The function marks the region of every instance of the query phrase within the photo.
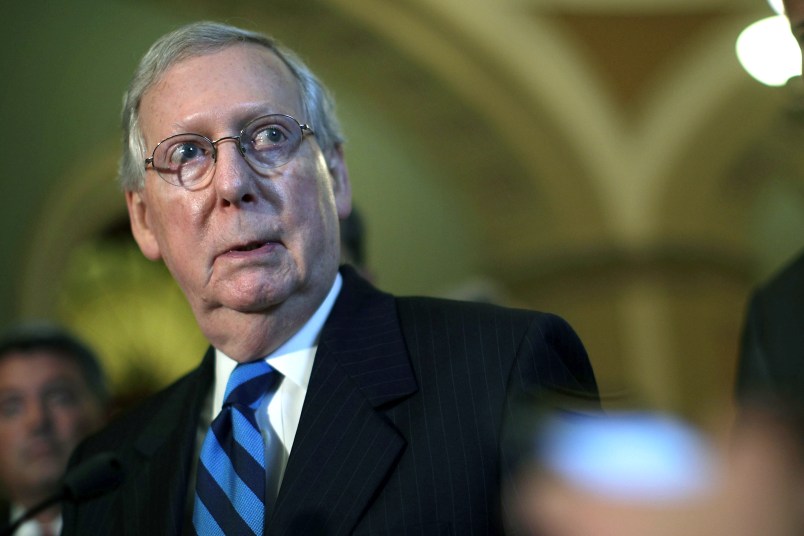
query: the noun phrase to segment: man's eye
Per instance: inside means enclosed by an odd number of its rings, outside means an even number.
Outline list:
[[[0,400],[0,418],[9,418],[13,417],[17,415],[21,412],[22,406],[22,400],[15,398],[9,398]]]
[[[283,128],[275,125],[271,125],[261,129],[254,134],[252,142],[254,147],[258,150],[278,145],[284,143],[288,138]]]
[[[77,400],[77,395],[73,390],[65,388],[61,388],[57,389],[52,389],[46,393],[46,401],[49,406],[62,406],[60,407],[76,405]]]
[[[180,167],[185,164],[196,159],[203,158],[205,155],[205,149],[195,143],[189,142],[185,142],[176,145],[169,154],[169,162],[171,168]]]

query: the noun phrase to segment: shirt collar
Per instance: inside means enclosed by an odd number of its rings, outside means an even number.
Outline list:
[[[336,277],[328,294],[316,311],[299,330],[276,350],[264,358],[266,362],[279,372],[286,378],[306,390],[309,380],[320,334],[338,296],[342,286],[342,276],[336,272]],[[215,381],[213,407],[213,415],[217,414],[222,406],[226,384],[231,373],[238,363],[217,348],[215,348]]]
[[[40,534],[44,526],[48,526],[53,534],[61,534],[62,520],[61,513],[52,520],[44,523],[40,523],[34,519],[30,519],[22,524],[14,534],[19,535],[36,535]],[[9,517],[10,521],[15,521],[24,515],[27,509],[16,503],[10,503],[9,511],[10,515]]]

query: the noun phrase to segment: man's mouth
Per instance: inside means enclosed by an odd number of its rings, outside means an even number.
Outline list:
[[[262,242],[255,242],[251,243],[245,245],[234,248],[230,251],[246,252],[255,250],[262,247],[268,243]]]
[[[274,250],[277,246],[281,245],[281,242],[277,240],[266,240],[264,241],[253,241],[233,246],[223,252],[222,255],[235,256],[256,252],[257,253],[261,252],[268,253]]]
[[[28,444],[25,453],[26,459],[32,463],[43,459],[56,457],[59,451],[58,447],[51,441],[42,440],[37,440]]]

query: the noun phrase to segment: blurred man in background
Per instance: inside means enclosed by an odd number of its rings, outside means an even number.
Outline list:
[[[744,326],[737,377],[737,394],[742,404],[769,404],[785,408],[800,415],[804,415],[804,253],[801,253],[755,291],[751,298]],[[784,0],[785,13],[789,20],[792,33],[800,46],[804,45],[804,0]]]
[[[80,441],[104,422],[108,395],[103,372],[95,355],[86,345],[64,330],[54,326],[41,324],[25,324],[11,328],[0,340],[0,486],[2,490],[0,501],[0,527],[4,527],[23,513],[57,491],[71,453]],[[59,534],[61,527],[60,509],[58,505],[42,512],[19,528],[16,534],[30,536]]]

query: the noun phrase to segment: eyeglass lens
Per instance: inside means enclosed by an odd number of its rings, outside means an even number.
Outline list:
[[[222,141],[233,140],[238,144],[240,152],[256,171],[266,171],[285,164],[293,157],[301,142],[304,133],[299,123],[290,116],[276,114],[257,118],[246,125],[241,131],[239,137],[224,137],[214,142],[205,136],[189,133],[176,135],[163,140],[155,149],[153,155],[153,165],[160,176],[169,183],[179,186],[190,187],[203,181],[211,171],[217,158],[217,144]]]

